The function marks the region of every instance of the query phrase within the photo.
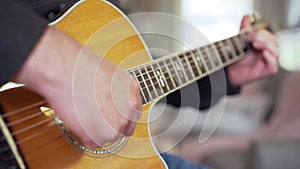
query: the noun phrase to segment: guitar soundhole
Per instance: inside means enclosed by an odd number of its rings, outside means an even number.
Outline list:
[[[85,155],[98,158],[103,158],[111,156],[115,154],[123,148],[126,143],[127,143],[128,139],[127,137],[124,137],[119,140],[116,142],[110,144],[98,149],[93,149],[86,146],[77,141],[76,140],[67,130],[64,126],[62,121],[60,120],[58,116],[56,116],[55,119],[57,125],[59,125],[60,129],[63,131],[64,135],[68,141],[72,144],[74,148]]]

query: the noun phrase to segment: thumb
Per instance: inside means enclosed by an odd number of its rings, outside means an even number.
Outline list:
[[[251,26],[252,22],[251,16],[247,15],[245,15],[242,20],[241,23],[240,29],[243,29],[248,27]]]

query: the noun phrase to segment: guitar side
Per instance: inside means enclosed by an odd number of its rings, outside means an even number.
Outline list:
[[[82,168],[144,168],[167,168],[157,152],[153,146],[149,137],[148,126],[148,112],[151,105],[149,104],[143,108],[143,113],[142,117],[138,123],[134,134],[127,142],[117,155],[113,155],[103,158],[97,158],[85,155],[73,147],[62,135],[60,128],[52,123],[44,123],[23,133],[14,136],[22,153],[28,167],[33,169],[38,168],[50,169],[55,168],[71,169]],[[89,0],[85,1],[80,1],[74,9],[70,9],[69,13],[52,26],[64,32],[91,50],[98,55],[102,56],[111,61],[126,69],[142,64],[151,60],[149,55],[141,38],[125,16],[113,6],[107,2],[96,0]],[[11,112],[27,106],[32,105],[44,99],[22,87],[13,89],[0,93],[0,100],[5,112]],[[31,124],[35,124],[49,119],[49,117],[43,115],[32,118],[24,123],[17,125],[11,127],[13,133]],[[8,118],[9,122],[32,116],[39,111],[40,105],[29,109],[23,110],[20,114]],[[46,102],[43,106],[47,106]]]

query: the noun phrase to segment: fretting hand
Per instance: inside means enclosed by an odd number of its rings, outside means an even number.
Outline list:
[[[247,40],[253,45],[254,51],[247,53],[245,57],[239,61],[233,64],[228,67],[228,72],[229,78],[232,84],[236,86],[240,86],[259,79],[276,73],[278,69],[279,51],[277,45],[277,40],[276,36],[264,29],[260,30],[254,30],[248,33]],[[251,25],[251,20],[249,16],[244,16],[241,25],[241,30]]]

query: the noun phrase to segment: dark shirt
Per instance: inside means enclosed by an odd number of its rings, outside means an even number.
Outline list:
[[[77,2],[77,0],[61,0],[57,1],[49,0],[15,0],[16,2],[9,0],[2,0],[0,8],[0,20],[1,24],[0,29],[0,36],[2,39],[0,43],[0,54],[1,58],[0,67],[1,70],[0,75],[0,85],[10,80],[11,77],[16,73],[32,50],[47,27],[48,23],[55,18],[55,15],[63,9],[68,7]],[[223,96],[227,94],[235,94],[239,92],[239,88],[234,87],[228,80],[226,68],[224,77],[221,70],[210,76],[212,78],[207,77],[199,80],[191,85],[184,88],[180,91],[175,92],[167,96],[167,102],[175,106],[192,106],[197,108],[204,109],[215,103]],[[113,3],[117,4],[117,0],[111,0]],[[210,79],[212,79],[213,84],[210,83]],[[198,90],[195,90],[195,86]]]
[[[0,85],[8,81],[17,71],[21,66],[29,54],[32,50],[47,26],[47,22],[43,19],[39,17],[23,7],[17,4],[10,0],[2,0],[0,7],[0,24],[1,22],[0,31],[0,35],[1,39],[0,44],[0,55],[1,59],[0,66]]]

